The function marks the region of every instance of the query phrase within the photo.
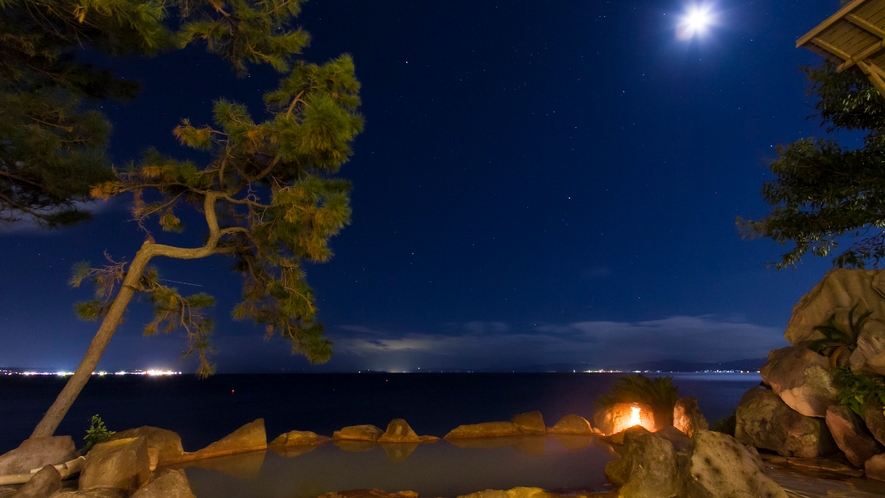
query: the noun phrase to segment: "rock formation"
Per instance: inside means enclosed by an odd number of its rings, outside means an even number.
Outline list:
[[[605,472],[610,481],[619,487],[618,495],[626,498],[650,497],[669,498],[677,495],[679,491],[679,477],[675,449],[670,441],[655,436],[642,427],[634,427],[624,431],[624,452],[622,457],[606,465]]]
[[[461,425],[457,427],[444,436],[444,439],[471,438],[498,437],[507,436],[517,436],[522,434],[517,425],[512,422],[485,422],[485,423]]]
[[[609,407],[602,408],[595,413],[593,418],[594,426],[600,430],[604,435],[612,435],[623,431],[637,424],[631,422],[635,408],[639,408],[639,424],[648,430],[656,430],[653,415],[652,409],[647,405],[636,403],[617,403]]]
[[[56,436],[41,438],[32,438],[24,441],[16,448],[0,456],[0,475],[28,473],[31,469],[40,468],[49,465],[61,464],[77,457],[76,449],[71,436]]]
[[[61,488],[62,480],[60,473],[51,465],[47,465],[35,474],[31,480],[26,483],[13,494],[10,498],[44,498],[52,495]]]
[[[879,406],[873,402],[864,404],[863,419],[868,429],[876,440],[881,444],[885,445],[885,408]]]
[[[79,482],[79,491],[87,491],[104,488],[110,488],[123,491],[127,496],[148,482],[150,473],[146,439],[141,437],[116,440],[98,444],[88,453],[84,468],[80,475]]]
[[[363,441],[376,442],[383,433],[381,429],[373,425],[365,424],[363,425],[347,426],[333,433],[333,439],[338,440]]]
[[[875,440],[866,428],[862,420],[847,406],[830,406],[826,412],[826,423],[837,445],[843,452],[850,463],[859,468],[863,468],[866,461],[875,455],[885,452],[885,448]]]
[[[577,415],[571,414],[565,416],[556,423],[553,427],[547,428],[547,433],[556,434],[581,435],[590,435],[594,433],[591,424],[584,418]]]
[[[675,402],[673,417],[673,426],[691,438],[697,430],[709,430],[709,424],[699,408],[696,398],[690,397],[681,397]]]
[[[672,427],[658,433],[650,433],[642,427],[633,427],[624,432],[624,444],[621,458],[607,465],[606,474],[613,483],[619,486],[618,496],[625,498],[712,498],[772,497],[787,498],[786,492],[766,475],[757,452],[749,450],[734,438],[725,434],[698,429],[691,438]]]
[[[872,315],[857,338],[857,346],[850,358],[851,369],[856,373],[864,372],[885,375],[885,275],[882,271],[866,270],[835,269],[828,272],[816,286],[801,298],[793,308],[793,313],[784,335],[789,342],[796,345],[804,341],[815,340],[823,336],[813,328],[822,324],[835,312],[838,323],[847,324],[848,313],[856,304],[859,312],[871,311]]]
[[[377,438],[377,442],[396,443],[420,443],[421,439],[414,431],[404,419],[394,419],[389,423],[385,432]]]
[[[880,454],[872,457],[865,462],[864,468],[866,477],[881,481],[885,481],[885,454]]]
[[[742,443],[773,451],[784,456],[796,456],[806,458],[812,458],[833,453],[837,449],[825,423],[820,419],[803,416],[789,407],[770,389],[763,387],[755,387],[743,395],[736,410],[736,424],[735,437]]]
[[[111,440],[123,439],[135,437],[143,437],[146,441],[148,454],[150,465],[152,471],[159,465],[167,465],[180,461],[184,452],[183,449],[180,436],[176,433],[172,431],[154,427],[147,426],[143,426],[138,428],[118,432],[111,436]]]
[[[290,431],[282,434],[269,443],[267,447],[279,447],[302,446],[313,446],[321,444],[331,440],[331,438],[319,435],[310,431]]]
[[[184,453],[179,461],[188,461],[245,452],[263,450],[267,448],[267,438],[263,419],[258,419],[241,427],[232,433],[202,449],[192,453]]]
[[[760,370],[763,381],[792,409],[807,417],[824,417],[828,406],[835,404],[837,392],[830,369],[830,365],[827,358],[816,353],[808,348],[806,342],[798,345],[770,351],[767,362]]]
[[[132,495],[131,498],[196,498],[191,489],[186,476],[183,470],[165,469],[158,474],[145,486],[141,488]]]
[[[546,426],[544,422],[542,414],[538,411],[531,412],[515,415],[510,421],[516,425],[520,432],[527,434],[546,434]]]
[[[718,497],[725,498],[756,497],[787,498],[787,493],[764,473],[759,460],[739,442],[726,434],[710,431],[698,431],[692,439],[692,447],[688,463],[683,474],[684,491],[683,496],[687,498],[697,498]]]

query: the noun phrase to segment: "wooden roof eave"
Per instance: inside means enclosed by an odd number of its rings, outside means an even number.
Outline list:
[[[846,16],[866,2],[868,0],[854,0],[848,4],[810,31],[797,40],[796,47],[799,48],[811,41],[828,28]]]

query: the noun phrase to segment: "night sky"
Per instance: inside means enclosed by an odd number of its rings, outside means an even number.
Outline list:
[[[341,175],[353,182],[353,223],[331,242],[336,256],[328,263],[305,268],[335,352],[328,365],[312,366],[279,339],[264,341],[261,328],[227,318],[240,292],[240,280],[223,257],[193,262],[154,260],[153,264],[184,293],[205,291],[216,296],[215,360],[219,372],[508,369],[537,364],[579,362],[602,368],[655,359],[718,361],[764,357],[770,349],[786,345],[782,333],[793,306],[830,267],[829,259],[812,259],[789,271],[765,269],[783,251],[770,241],[741,241],[734,223],[735,216],[760,217],[768,211],[759,194],[777,145],[820,134],[800,66],[821,64],[819,56],[795,47],[795,40],[837,10],[839,1],[722,1],[709,5],[716,22],[703,35],[679,40],[676,26],[691,4],[677,1],[403,1],[311,0],[297,21],[313,36],[304,58],[319,63],[346,51],[354,55],[367,125]],[[102,264],[104,252],[129,262],[145,236],[129,219],[125,198],[95,206],[96,220],[64,231],[44,232],[26,224],[0,228],[0,366],[73,370],[98,326],[75,318],[73,302],[90,298],[90,288],[69,289],[70,267],[79,260]],[[278,74],[260,67],[241,80],[216,57],[195,49],[158,56],[106,61],[121,77],[143,81],[145,87],[137,101],[103,106],[115,128],[110,152],[121,166],[152,144],[166,154],[200,158],[175,143],[170,130],[184,117],[201,124],[209,120],[212,100],[223,96],[249,105],[260,117],[262,93],[277,86]],[[186,342],[180,333],[144,339],[139,333],[149,314],[147,303],[134,303],[99,366],[104,369],[166,368],[191,372],[196,364],[179,358]],[[195,216],[186,235],[154,234],[160,242],[200,245],[203,227]]]

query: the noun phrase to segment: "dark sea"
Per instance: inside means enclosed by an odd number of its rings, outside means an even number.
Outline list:
[[[442,437],[457,425],[510,419],[515,414],[539,410],[549,426],[570,413],[592,419],[597,398],[606,392],[618,374],[580,373],[444,374],[366,373],[354,374],[217,375],[202,381],[189,374],[171,377],[105,376],[91,379],[56,433],[72,435],[79,445],[93,414],[99,414],[112,431],[149,425],[179,432],[185,451],[195,451],[258,418],[264,418],[269,440],[289,430],[307,430],[326,435],[348,425],[373,424],[383,428],[394,418],[405,418],[418,434]],[[269,451],[240,457],[224,457],[186,470],[198,497],[313,497],[323,492],[364,488],[418,491],[421,496],[453,496],[483,489],[536,486],[548,489],[597,489],[605,485],[604,464],[613,458],[605,446],[588,439],[541,437],[459,447],[443,441],[417,447],[368,447],[340,448],[329,443],[304,454],[280,455]],[[15,447],[27,436],[63,386],[65,379],[53,377],[0,376],[0,454]],[[731,414],[743,393],[760,382],[759,374],[689,374],[648,374],[672,376],[681,396],[694,396],[711,424]]]

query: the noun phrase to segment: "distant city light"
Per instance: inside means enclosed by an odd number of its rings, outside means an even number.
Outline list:
[[[26,376],[52,376],[65,377],[72,376],[75,372],[67,371],[58,371],[54,372],[42,371],[18,371],[14,370],[0,369],[0,375],[5,375],[9,376],[13,375]],[[119,376],[131,375],[156,377],[157,376],[170,376],[181,375],[181,372],[168,370],[151,369],[149,370],[141,370],[127,371],[123,370],[114,372],[114,375]],[[91,375],[102,376],[108,375],[107,371],[96,371]]]

